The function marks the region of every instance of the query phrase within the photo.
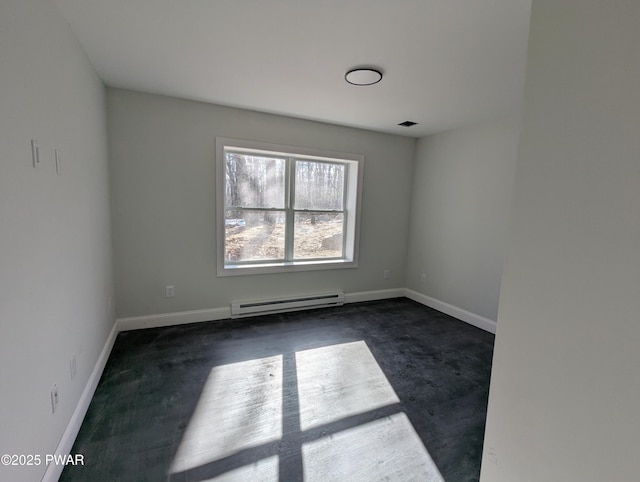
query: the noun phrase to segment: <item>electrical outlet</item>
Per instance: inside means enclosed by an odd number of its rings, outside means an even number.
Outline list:
[[[55,159],[56,171],[58,175],[62,175],[62,158],[59,150],[55,149],[54,151],[55,155]]]
[[[488,458],[492,463],[497,465],[498,462],[497,451],[494,447],[489,447],[488,450]]]
[[[58,392],[58,388],[55,384],[53,388],[51,391],[51,399],[52,413],[55,413],[59,400]]]
[[[388,280],[389,279],[391,278],[391,271],[387,269],[388,270],[384,270],[383,274],[383,278]]]
[[[36,168],[40,165],[40,160],[39,149],[38,144],[36,140],[31,140],[31,148],[33,167]]]
[[[422,273],[420,279],[421,283],[424,284],[426,283],[426,274],[424,273]]]
[[[175,290],[173,285],[169,285],[165,287],[165,297],[169,298],[175,296]]]
[[[77,372],[77,368],[76,355],[74,355],[70,362],[70,370],[71,380],[75,379]]]

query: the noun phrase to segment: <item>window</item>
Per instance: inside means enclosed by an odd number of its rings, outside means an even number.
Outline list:
[[[351,268],[357,266],[358,214],[363,156],[322,151],[223,138],[216,138],[218,276],[318,269]]]

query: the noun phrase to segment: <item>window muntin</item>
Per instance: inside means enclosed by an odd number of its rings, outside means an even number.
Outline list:
[[[218,275],[336,268],[357,266],[357,221],[362,155],[328,156],[322,152],[242,141],[217,138],[218,174]]]

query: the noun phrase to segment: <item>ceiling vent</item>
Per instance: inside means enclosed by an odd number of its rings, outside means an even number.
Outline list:
[[[412,121],[411,121],[408,120],[398,124],[399,126],[410,127],[418,124],[417,123]]]

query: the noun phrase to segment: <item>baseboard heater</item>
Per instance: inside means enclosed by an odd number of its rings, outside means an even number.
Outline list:
[[[231,303],[231,318],[238,318],[268,314],[336,306],[344,305],[344,292],[334,292],[332,293],[315,294],[284,298],[265,300],[260,300],[237,302]]]

